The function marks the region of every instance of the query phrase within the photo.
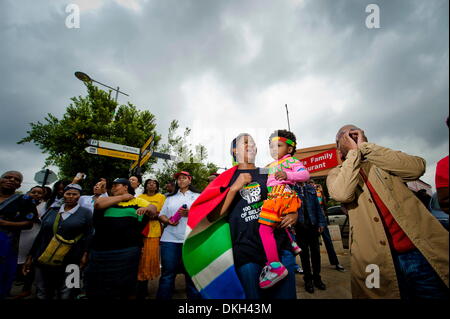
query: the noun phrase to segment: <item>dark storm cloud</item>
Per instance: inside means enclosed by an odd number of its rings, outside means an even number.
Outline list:
[[[353,83],[355,91],[361,96],[361,100],[353,102],[349,101],[345,114],[336,114],[325,121],[331,126],[340,127],[338,123],[357,122],[362,123],[379,137],[389,137],[408,136],[412,139],[423,139],[432,147],[436,147],[448,141],[444,121],[448,114],[448,1],[433,1],[424,3],[420,1],[380,1],[381,29],[366,29],[364,22],[367,14],[362,14],[366,5],[371,2],[357,1],[314,1],[307,4],[303,10],[306,20],[305,25],[311,25],[320,30],[319,34],[311,33],[310,37],[314,39],[315,35],[328,34],[330,46],[323,42],[323,49],[317,58],[310,56],[311,66],[305,72],[335,77],[338,81]],[[332,38],[348,33],[332,52],[328,51],[333,43]]]
[[[332,143],[338,127],[349,122],[357,124],[369,131],[373,140],[388,140],[398,147],[416,151],[414,144],[427,146],[422,155],[433,153],[427,160],[431,163],[448,144],[447,127],[443,124],[448,112],[448,1],[376,1],[380,8],[381,29],[367,29],[365,7],[374,1],[347,0],[343,1],[320,0],[298,1],[139,1],[142,10],[130,10],[113,1],[91,1],[99,4],[98,8],[81,12],[81,29],[67,29],[64,24],[67,14],[64,10],[69,1],[22,1],[2,1],[0,5],[0,67],[5,75],[0,78],[0,100],[2,119],[14,118],[0,125],[0,150],[11,153],[17,150],[26,158],[38,153],[36,167],[40,169],[44,157],[33,145],[19,146],[14,144],[26,134],[29,122],[42,121],[47,112],[61,117],[72,96],[85,95],[84,85],[72,75],[76,70],[84,71],[100,82],[120,87],[130,98],[119,96],[121,103],[129,100],[140,108],[148,109],[156,115],[159,132],[165,135],[170,121],[177,118],[186,126],[198,116],[197,111],[187,108],[181,90],[183,84],[206,73],[213,74],[234,100],[248,107],[239,114],[254,114],[259,126],[270,126],[269,119],[258,113],[259,107],[252,98],[276,85],[302,81],[309,76],[330,83],[329,91],[337,90],[342,85],[355,93],[345,101],[341,112],[334,109],[301,109],[303,96],[295,96],[293,100],[281,101],[277,108],[287,102],[297,118],[290,119],[293,129],[311,143]],[[219,101],[211,101],[218,117],[229,120]],[[302,111],[312,115],[314,123],[305,123],[301,117]],[[0,169],[4,169],[7,156],[0,157]],[[316,139],[318,129],[322,139]]]

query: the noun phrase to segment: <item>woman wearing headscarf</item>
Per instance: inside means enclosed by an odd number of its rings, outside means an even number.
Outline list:
[[[24,274],[28,273],[33,265],[36,271],[37,299],[70,299],[73,295],[73,289],[67,287],[66,282],[66,265],[73,264],[79,265],[80,269],[84,268],[87,262],[87,256],[90,240],[93,232],[92,221],[92,216],[89,210],[77,204],[81,194],[81,186],[74,184],[69,184],[64,188],[63,195],[63,204],[59,207],[53,207],[49,209],[43,218],[40,231],[34,242],[24,267]],[[68,251],[62,252],[56,248],[60,246],[66,247]]]

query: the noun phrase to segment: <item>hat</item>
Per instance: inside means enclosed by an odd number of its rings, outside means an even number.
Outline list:
[[[117,178],[111,183],[116,184],[123,184],[129,186],[131,186],[130,183],[129,179],[123,178]]]
[[[76,184],[70,184],[68,185],[64,188],[64,192],[66,192],[68,190],[73,189],[79,191],[81,194],[82,188],[80,185]]]
[[[128,192],[133,195],[135,194],[134,191],[134,190],[131,186],[129,179],[125,178],[115,178],[117,179],[113,180],[112,184],[120,184],[128,186]]]
[[[174,175],[174,179],[177,179],[180,175],[184,175],[192,179],[192,177],[190,173],[186,171],[181,171],[179,172]]]

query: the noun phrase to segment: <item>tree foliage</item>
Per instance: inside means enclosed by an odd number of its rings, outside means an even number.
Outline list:
[[[202,145],[193,145],[188,143],[188,138],[191,132],[189,128],[186,127],[182,135],[178,134],[179,125],[177,120],[173,120],[169,128],[168,137],[168,143],[163,145],[159,148],[159,152],[175,155],[182,160],[180,161],[173,161],[165,160],[161,169],[157,170],[156,174],[156,178],[163,187],[166,183],[173,180],[173,176],[176,172],[183,171],[188,171],[193,177],[193,184],[198,190],[202,190],[208,185],[208,177],[213,173],[217,171],[218,167],[212,163],[206,163],[207,155],[206,148]]]
[[[87,193],[91,192],[91,188],[99,178],[103,177],[110,181],[117,177],[127,177],[132,162],[128,160],[90,154],[85,151],[88,139],[94,139],[137,147],[141,147],[151,135],[155,136],[155,146],[160,139],[155,130],[155,116],[149,111],[139,111],[133,104],[119,105],[112,99],[108,93],[88,83],[87,88],[88,93],[86,97],[77,97],[71,98],[72,103],[68,106],[61,120],[49,113],[44,122],[30,123],[31,129],[27,132],[27,136],[20,140],[18,144],[32,142],[48,155],[44,167],[55,164],[59,169],[59,178],[71,180],[78,171],[88,174],[83,186],[88,188]],[[156,160],[151,159],[142,169],[147,171]]]

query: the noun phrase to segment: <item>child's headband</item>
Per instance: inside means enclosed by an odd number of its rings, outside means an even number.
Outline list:
[[[293,146],[291,147],[295,147],[295,142],[294,142],[291,140],[283,137],[277,136],[272,138],[272,141],[278,141],[278,140],[286,143],[287,144]]]

